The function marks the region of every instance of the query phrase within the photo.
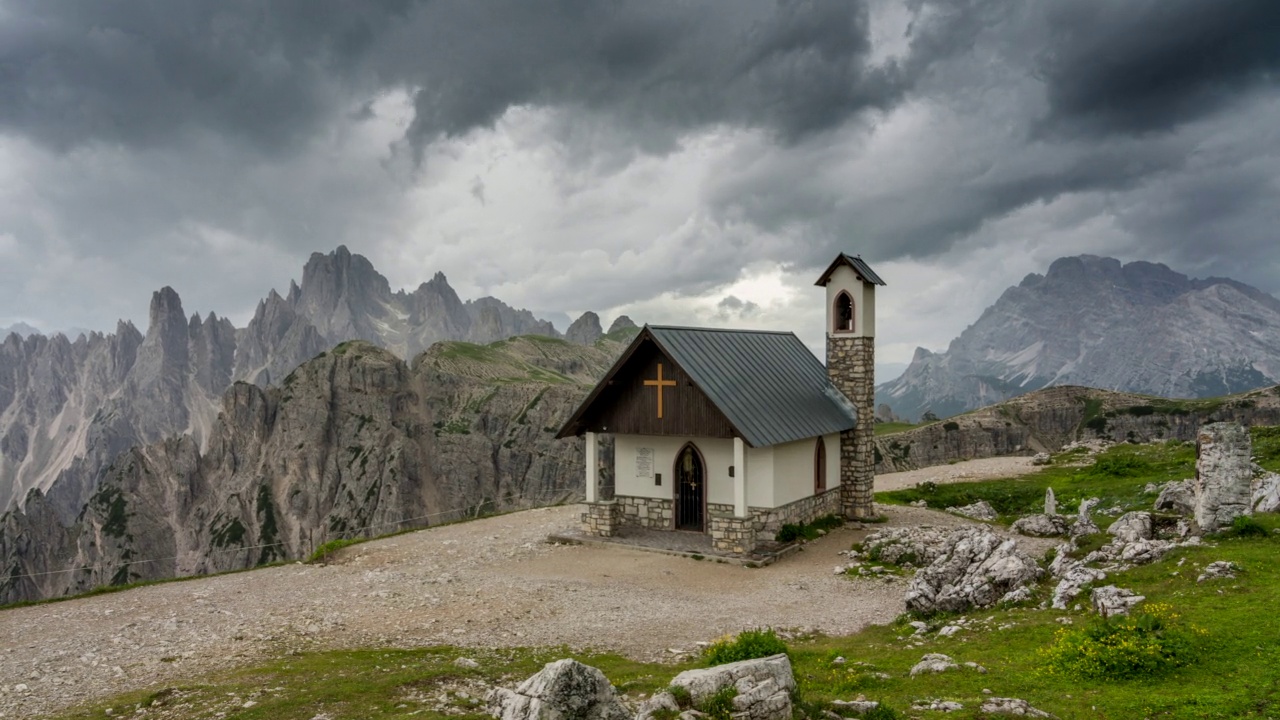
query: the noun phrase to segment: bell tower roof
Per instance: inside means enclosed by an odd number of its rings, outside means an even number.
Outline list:
[[[847,266],[864,282],[871,284],[884,286],[886,284],[869,266],[859,255],[851,256],[842,252],[828,267],[816,282],[816,286],[825,286],[829,283],[834,272],[841,266]]]

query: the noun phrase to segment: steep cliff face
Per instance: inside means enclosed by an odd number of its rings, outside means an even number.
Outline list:
[[[581,483],[582,444],[553,440],[554,434],[623,346],[606,340],[587,348],[548,338],[519,338],[489,346],[445,342],[418,356],[410,366],[391,353],[361,341],[347,342],[304,364],[270,389],[238,382],[222,395],[220,414],[211,425],[205,450],[190,433],[128,450],[107,467],[98,486],[72,522],[62,522],[49,497],[34,492],[23,508],[0,517],[0,602],[58,596],[102,585],[242,568],[275,560],[302,557],[328,539],[382,534],[479,513],[558,502],[575,496]]]
[[[178,293],[167,287],[153,294],[146,336],[128,323],[121,323],[114,335],[91,333],[72,342],[62,335],[0,338],[0,511],[21,504],[30,490],[42,490],[62,518],[74,517],[96,487],[102,468],[131,446],[186,432],[203,448],[219,409],[219,397],[235,379],[265,386],[281,382],[298,365],[338,343],[356,339],[370,341],[408,359],[440,340],[493,341],[525,333],[557,334],[550,324],[492,298],[464,304],[440,273],[411,293],[391,292],[387,281],[366,259],[341,247],[329,254],[313,254],[303,270],[302,285],[291,284],[287,297],[273,291],[263,300],[246,328],[239,329],[216,315],[186,317]]]
[[[1147,442],[1163,439],[1193,441],[1202,423],[1230,420],[1248,425],[1280,425],[1280,386],[1226,397],[1195,400],[1172,400],[1072,386],[1042,389],[992,406],[906,431],[876,437],[877,473],[886,473],[948,463],[956,460],[1057,451],[1074,440],[1101,438],[1116,442]]]
[[[944,354],[919,349],[903,376],[877,387],[877,401],[891,406],[894,413],[915,420],[928,410],[941,418],[1052,385],[1077,385],[1171,397],[1212,397],[1262,387],[1280,380],[1280,299],[1226,278],[1191,279],[1157,263],[1135,262],[1123,265],[1115,259],[1083,256],[1055,260],[1045,276],[1031,275],[1007,291],[955,340]]]

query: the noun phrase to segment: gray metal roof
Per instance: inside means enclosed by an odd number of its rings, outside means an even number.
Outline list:
[[[842,253],[830,264],[815,285],[825,285],[836,268],[843,264],[849,266],[868,283],[884,286],[886,284],[869,266],[859,255],[850,255]]]
[[[826,369],[793,332],[706,329],[664,326],[645,326],[662,350],[681,367],[753,447],[763,447],[851,429],[857,424],[857,414],[852,403],[830,383]]]

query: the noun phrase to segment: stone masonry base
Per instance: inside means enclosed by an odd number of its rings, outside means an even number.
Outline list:
[[[777,508],[750,507],[748,518],[733,517],[733,505],[714,503],[707,504],[707,530],[717,551],[747,555],[755,548],[757,538],[771,538],[783,525],[805,523],[823,515],[840,514],[842,510],[841,489],[837,487],[823,493],[801,499]],[[585,504],[585,511],[581,515],[584,534],[610,538],[622,527],[633,527],[656,530],[671,530],[674,523],[673,500],[617,495],[613,501]]]

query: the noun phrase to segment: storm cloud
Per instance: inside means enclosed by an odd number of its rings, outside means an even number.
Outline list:
[[[217,310],[241,321],[270,287],[284,288],[310,253],[343,244],[370,257],[395,285],[413,286],[442,269],[465,297],[488,294],[543,311],[623,313],[641,320],[799,328],[817,338],[810,278],[838,251],[860,252],[890,280],[881,304],[884,360],[906,360],[915,344],[939,348],[1010,284],[1062,255],[1084,252],[1166,262],[1189,274],[1230,275],[1273,293],[1280,288],[1280,262],[1272,251],[1280,221],[1280,6],[1255,0],[943,0],[523,1],[52,2],[0,0],[0,325],[113,327],[116,316],[143,321],[149,289],[172,284],[190,309]]]

